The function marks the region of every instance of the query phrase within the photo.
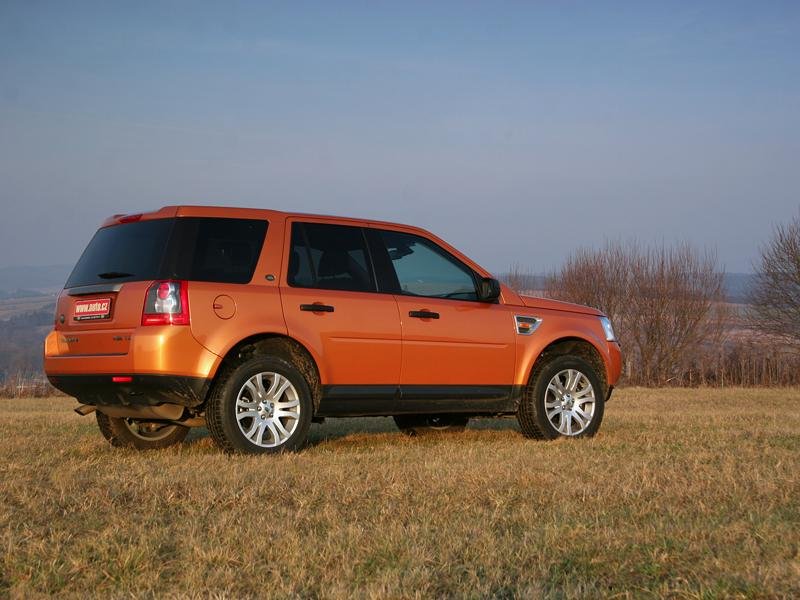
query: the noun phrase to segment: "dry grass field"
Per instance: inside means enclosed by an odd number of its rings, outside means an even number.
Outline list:
[[[671,597],[800,597],[800,390],[629,390],[620,391],[608,405],[603,428],[595,439],[541,443],[524,440],[512,420],[475,422],[466,433],[414,439],[399,434],[388,419],[330,421],[313,427],[311,445],[300,453],[274,457],[227,456],[218,452],[202,429],[194,433],[182,447],[149,453],[113,450],[101,437],[92,418],[75,416],[71,399],[0,400],[0,542],[2,546],[0,596],[21,597],[55,594],[70,596],[221,597]]]

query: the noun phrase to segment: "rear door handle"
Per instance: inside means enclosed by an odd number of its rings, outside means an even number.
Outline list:
[[[439,313],[425,310],[419,310],[417,311],[410,311],[409,316],[414,318],[429,319],[439,319],[440,316]]]
[[[334,312],[334,306],[317,303],[311,304],[300,304],[300,311],[319,312]]]

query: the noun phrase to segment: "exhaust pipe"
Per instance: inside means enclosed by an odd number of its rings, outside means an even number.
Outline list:
[[[181,420],[170,421],[175,424],[180,425],[187,427],[206,427],[206,420],[204,416],[197,417],[192,417]]]
[[[81,416],[85,416],[93,412],[98,411],[112,418],[131,418],[143,420],[151,420],[166,421],[188,427],[206,427],[205,416],[183,417],[183,407],[176,405],[167,404],[154,406],[125,406],[89,405],[81,404],[73,410]]]
[[[176,405],[138,406],[98,406],[81,404],[74,409],[77,414],[85,416],[93,412],[98,411],[110,417],[166,421],[188,427],[206,427],[206,421],[204,416],[196,416],[182,419],[183,407]]]

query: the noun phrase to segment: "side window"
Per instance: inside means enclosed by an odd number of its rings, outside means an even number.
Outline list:
[[[387,251],[398,280],[400,294],[468,300],[477,300],[475,283],[472,271],[434,243],[422,237],[410,234],[380,229],[378,233]]]
[[[290,286],[323,289],[374,292],[376,288],[362,230],[358,227],[312,223],[300,223],[296,222],[292,224],[291,243],[287,280]]]
[[[184,271],[179,278],[193,280],[226,283],[248,283],[252,278],[263,246],[268,222],[259,220],[216,218],[181,218],[177,220],[173,235],[180,240],[182,251],[176,252],[179,262],[183,262]]]

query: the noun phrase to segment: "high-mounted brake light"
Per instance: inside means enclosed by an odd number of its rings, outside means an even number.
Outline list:
[[[188,294],[188,281],[155,281],[147,291],[144,304],[141,324],[145,326],[156,325],[190,325]]]
[[[140,221],[143,215],[141,213],[137,214],[131,214],[122,216],[118,218],[119,223],[121,224]]]

